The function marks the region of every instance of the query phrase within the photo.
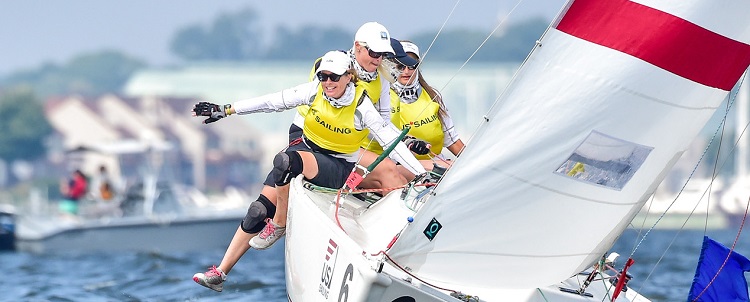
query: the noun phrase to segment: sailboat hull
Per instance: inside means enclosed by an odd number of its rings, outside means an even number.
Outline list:
[[[401,191],[393,191],[372,206],[352,197],[341,197],[337,203],[337,194],[313,192],[304,187],[305,182],[298,178],[293,181],[290,188],[290,201],[286,240],[286,282],[289,301],[400,301],[461,301],[451,296],[451,291],[434,288],[409,275],[392,262],[386,261],[385,253],[390,242],[408,222],[407,218],[413,214],[412,209],[401,198]],[[592,301],[590,296],[563,292],[561,287],[577,291],[588,275],[580,274],[562,282],[541,288],[523,289],[500,289],[460,288],[450,289],[478,299],[473,301]],[[598,280],[584,291],[598,301],[610,296],[615,286],[607,281]],[[617,301],[649,301],[630,289],[620,295]],[[379,215],[386,210],[391,215]]]

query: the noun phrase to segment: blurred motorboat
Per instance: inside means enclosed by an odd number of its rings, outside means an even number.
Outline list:
[[[79,251],[115,251],[120,250],[143,251],[179,251],[212,248],[225,248],[245,214],[249,200],[248,196],[238,190],[226,189],[224,196],[209,198],[196,188],[184,185],[161,174],[163,165],[162,154],[172,149],[171,145],[164,143],[125,142],[92,145],[76,147],[70,153],[79,156],[84,152],[113,155],[118,157],[137,156],[136,160],[118,165],[138,172],[128,176],[135,180],[122,191],[109,201],[88,193],[87,198],[78,201],[77,212],[72,214],[56,207],[47,211],[30,211],[17,215],[16,244],[18,250],[37,253]],[[139,167],[133,167],[132,162],[138,163]]]
[[[7,250],[15,250],[15,211],[14,207],[8,204],[0,204],[0,251]]]
[[[60,213],[45,215],[21,215],[17,216],[16,245],[18,250],[36,253],[80,251],[179,251],[209,248],[225,248],[245,213],[246,205],[244,196],[210,201],[196,190],[188,187],[172,183],[155,183],[154,188],[146,188],[150,185],[134,185],[126,191],[122,200],[103,205],[99,202],[82,202],[79,215]],[[151,190],[155,193],[151,197],[143,193]]]

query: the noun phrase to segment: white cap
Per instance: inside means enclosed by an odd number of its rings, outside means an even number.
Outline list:
[[[418,47],[413,43],[409,42],[406,42],[402,41],[401,44],[404,50],[404,52],[408,53],[412,52],[411,53],[415,54],[419,58],[421,57],[419,51]]]
[[[315,73],[318,73],[323,70],[331,72],[338,75],[342,75],[351,68],[351,59],[349,55],[344,52],[340,51],[328,51],[321,59],[320,64]]]
[[[386,52],[395,53],[390,44],[390,35],[387,29],[382,25],[376,22],[369,22],[362,25],[355,34],[355,41],[365,42],[370,50],[377,52]]]

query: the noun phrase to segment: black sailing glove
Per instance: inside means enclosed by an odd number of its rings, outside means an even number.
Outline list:
[[[200,102],[194,105],[193,111],[196,116],[205,116],[209,117],[202,122],[205,124],[212,123],[229,115],[228,110],[232,106],[228,104],[223,107],[219,106],[219,105],[207,102]]]
[[[428,142],[414,138],[408,138],[404,140],[404,142],[409,149],[413,152],[418,155],[426,155],[430,153],[430,145]]]

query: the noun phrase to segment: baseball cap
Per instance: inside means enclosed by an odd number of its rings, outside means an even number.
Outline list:
[[[403,48],[403,50],[407,53],[411,52],[411,53],[415,54],[418,58],[421,58],[421,56],[419,52],[419,49],[414,43],[402,41],[400,43]]]
[[[329,51],[322,57],[320,63],[319,67],[315,71],[316,74],[323,70],[329,71],[333,73],[338,75],[342,75],[351,68],[351,59],[349,55],[344,52],[340,51]]]
[[[389,58],[393,59],[399,63],[406,66],[413,66],[419,63],[417,60],[407,55],[402,45],[402,42],[400,42],[396,39],[392,38],[390,40],[395,55],[389,55]]]
[[[390,43],[390,35],[387,29],[382,25],[376,22],[367,22],[359,28],[355,35],[355,41],[358,41],[366,43],[369,49],[375,52],[382,52],[395,53]]]

